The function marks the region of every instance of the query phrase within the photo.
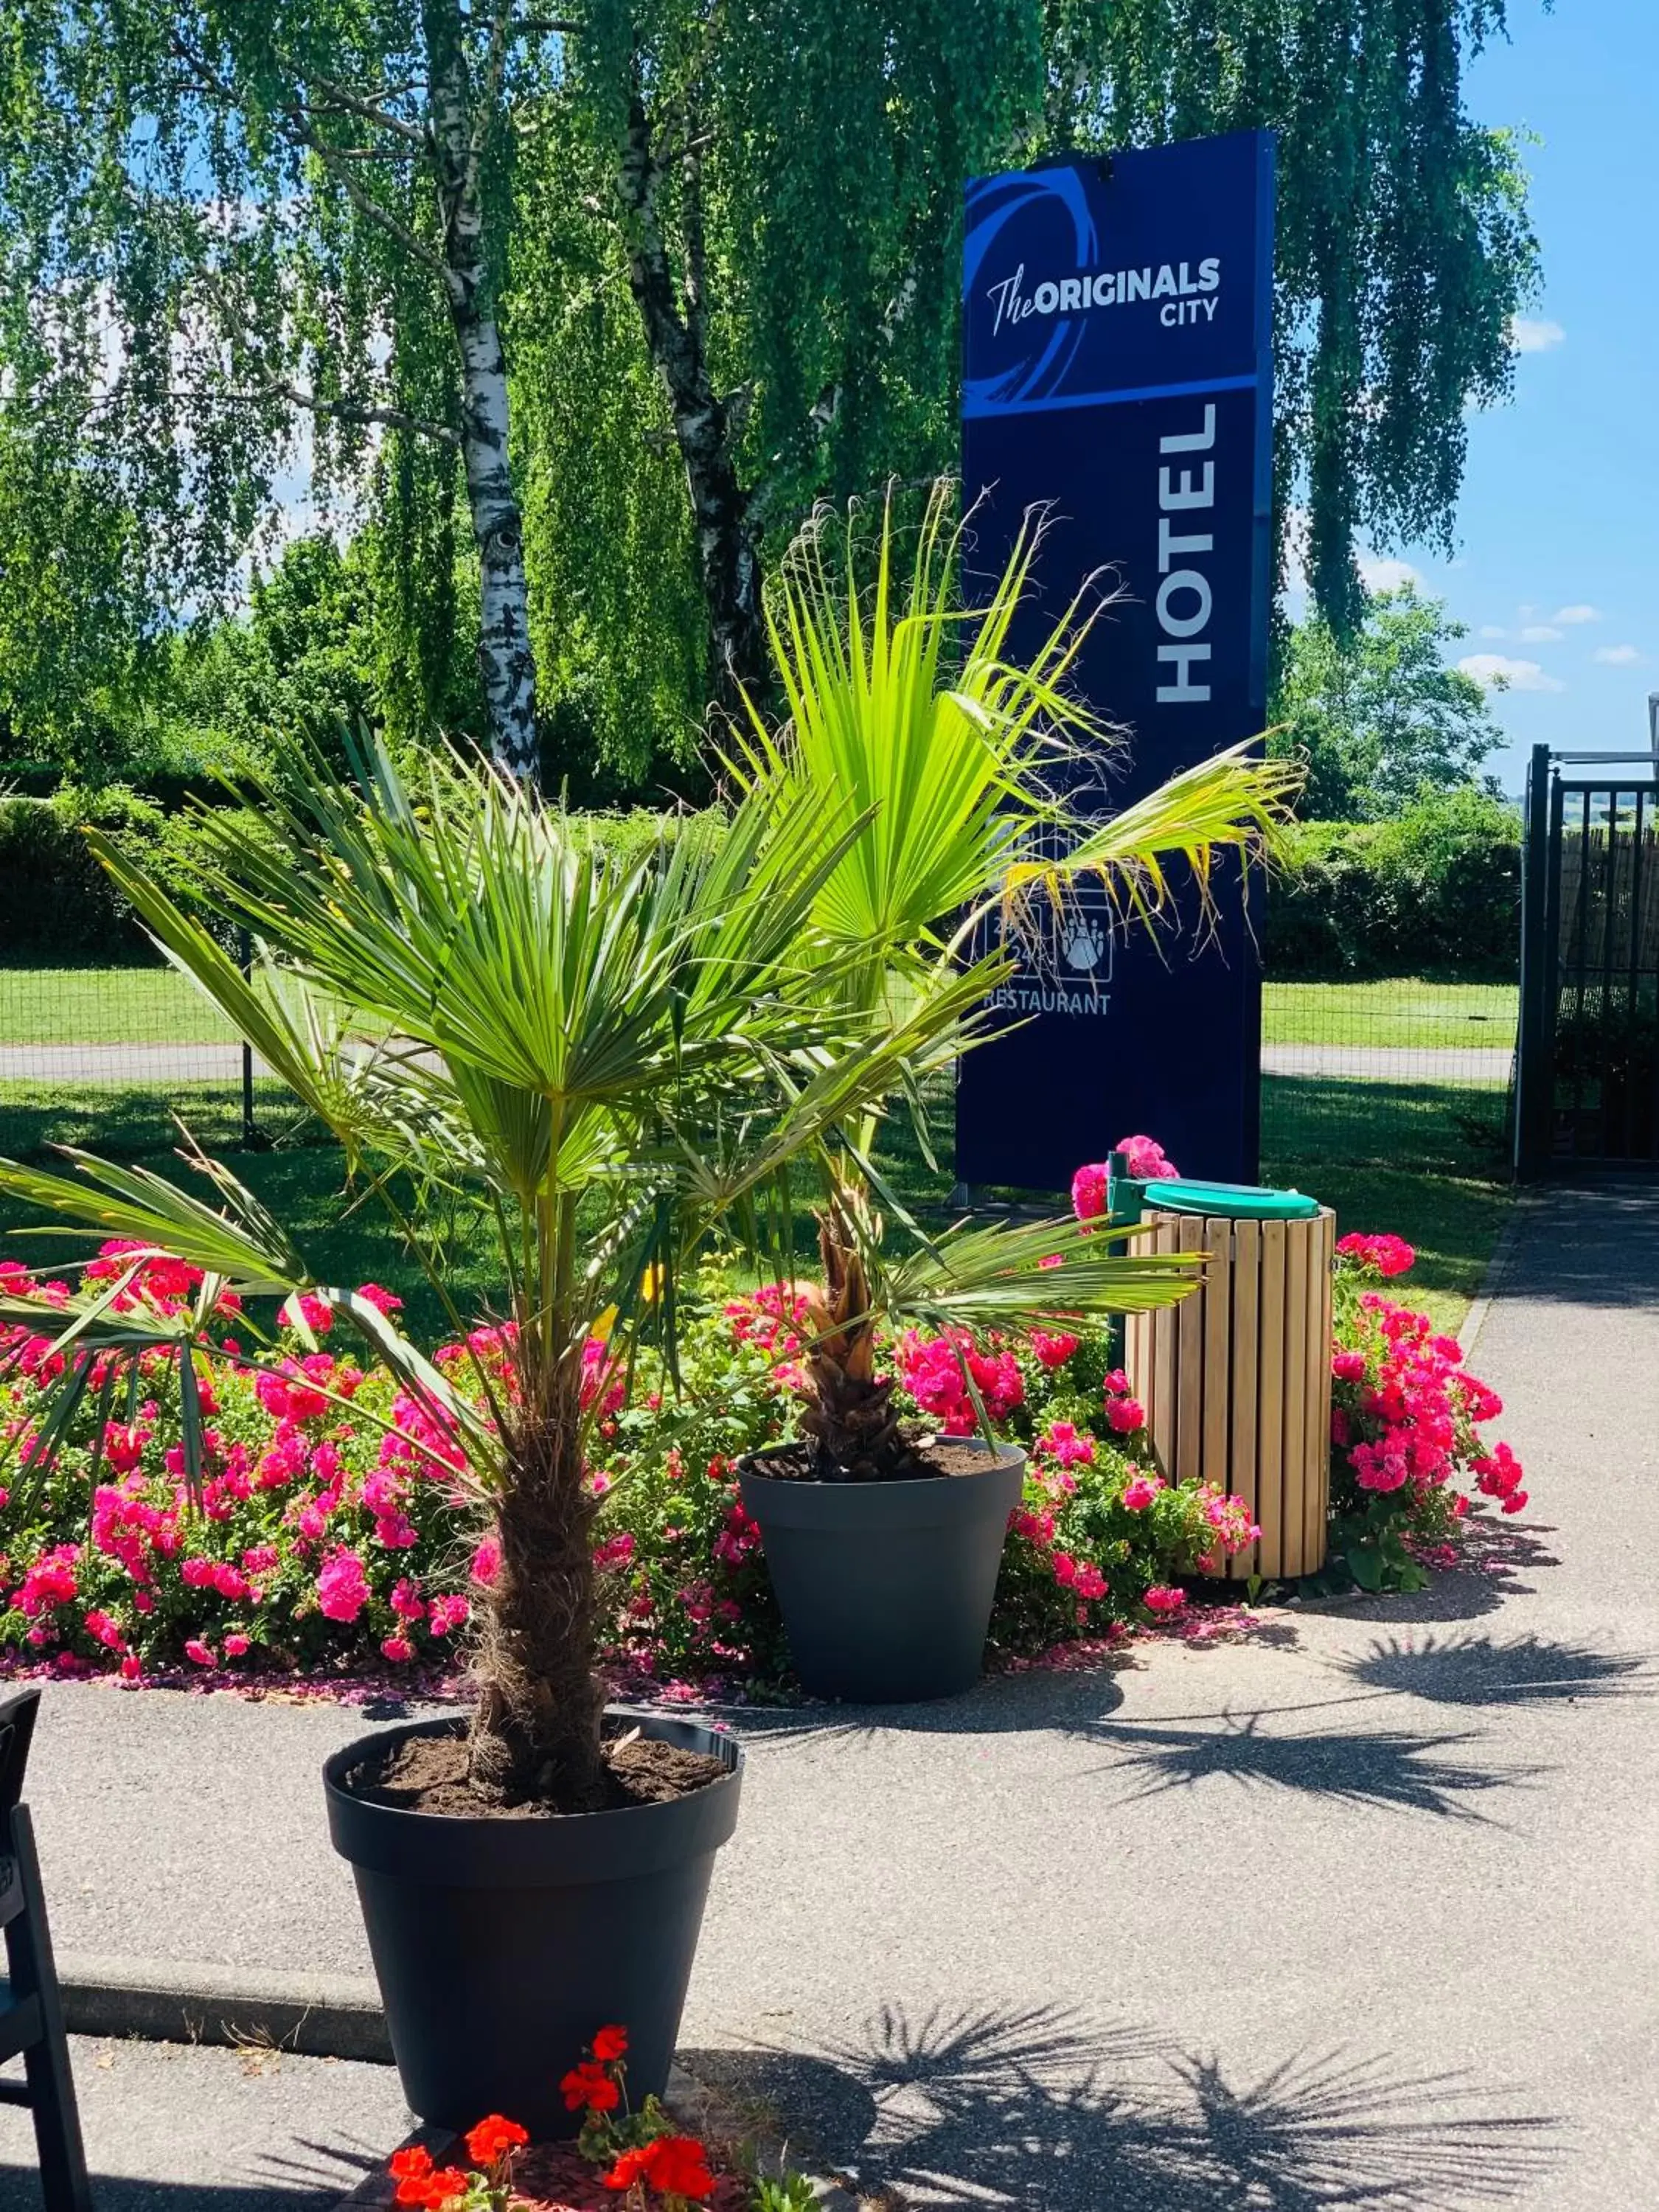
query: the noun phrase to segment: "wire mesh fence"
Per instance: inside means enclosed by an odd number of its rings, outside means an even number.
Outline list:
[[[296,1124],[295,1104],[283,1086],[268,1079],[222,1017],[179,975],[157,966],[0,966],[0,1155],[35,1158],[54,1144],[82,1145],[125,1158],[169,1149],[178,1142],[179,1121],[210,1151],[279,1133]]]
[[[1514,983],[1467,983],[1400,977],[1358,981],[1268,981],[1263,991],[1262,1152],[1267,1170],[1308,1172],[1320,1164],[1430,1164],[1475,1176],[1504,1173],[1518,997]],[[52,1143],[80,1144],[127,1157],[171,1149],[181,1119],[210,1151],[246,1142],[250,1115],[256,1142],[295,1135],[301,1121],[293,1098],[252,1064],[229,1026],[181,977],[158,967],[0,967],[0,1155],[37,1158]],[[1103,1105],[1102,1146],[1115,1138],[1108,1100]],[[948,1155],[949,1127],[936,1132]]]
[[[1267,981],[1264,987],[1262,1067],[1262,1151],[1269,1163],[1425,1164],[1477,1176],[1506,1173],[1519,994],[1514,982],[1462,982],[1407,976],[1352,981]]]

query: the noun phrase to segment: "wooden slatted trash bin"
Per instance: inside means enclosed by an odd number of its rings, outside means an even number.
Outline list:
[[[1231,1579],[1287,1578],[1317,1571],[1326,1562],[1331,1411],[1330,1351],[1335,1216],[1321,1206],[1297,1218],[1251,1218],[1247,1212],[1200,1212],[1162,1206],[1157,1183],[1147,1187],[1140,1215],[1154,1230],[1141,1249],[1166,1253],[1203,1251],[1212,1255],[1202,1287],[1173,1309],[1128,1318],[1125,1361],[1166,1480],[1201,1480],[1242,1497],[1261,1529],[1261,1540],[1217,1568]]]

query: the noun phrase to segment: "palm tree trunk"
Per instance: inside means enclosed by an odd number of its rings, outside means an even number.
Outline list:
[[[890,1401],[895,1380],[875,1374],[877,1340],[869,1285],[846,1211],[856,1200],[842,1188],[817,1216],[823,1280],[808,1293],[805,1322],[812,1339],[803,1358],[808,1385],[799,1426],[815,1444],[819,1479],[836,1480],[890,1480],[915,1472],[915,1456]]]
[[[602,1692],[590,1672],[597,1608],[592,1537],[596,1504],[585,1481],[575,1422],[552,1418],[520,1435],[514,1468],[496,1508],[500,1562],[495,1579],[479,1604],[479,1638],[475,1672],[480,1691],[469,1744],[471,1781],[480,1795],[504,1802],[539,1802],[565,1811],[600,1810],[607,1801],[606,1773],[601,1753]]]

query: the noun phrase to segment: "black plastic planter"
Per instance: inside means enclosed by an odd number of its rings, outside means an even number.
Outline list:
[[[332,1844],[352,1865],[397,2063],[408,2104],[422,2120],[459,2130],[495,2112],[521,2122],[538,2139],[574,2134],[582,2115],[568,2113],[558,2084],[602,2025],[619,2022],[629,2032],[629,2087],[631,2101],[665,2093],[716,1850],[732,1834],[741,1786],[742,1753],[732,1739],[690,1721],[641,1712],[626,1716],[647,1735],[723,1759],[727,1776],[679,1800],[587,1814],[511,1820],[428,1814],[374,1804],[348,1792],[343,1778],[389,1740],[459,1730],[454,1719],[423,1722],[356,1741],[332,1755],[323,1770]]]
[[[929,1699],[961,1693],[978,1680],[1008,1520],[1021,1495],[1025,1455],[1015,1446],[987,1447],[985,1469],[968,1474],[885,1482],[823,1483],[767,1476],[763,1453],[744,1462],[739,1475],[744,1504],[762,1529],[766,1560],[797,1670],[806,1689],[821,1697],[873,1703]]]

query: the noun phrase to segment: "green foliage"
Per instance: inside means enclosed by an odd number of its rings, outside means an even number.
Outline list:
[[[168,682],[154,710],[157,763],[161,771],[185,781],[215,775],[234,778],[270,768],[292,753],[296,739],[307,740],[343,767],[342,732],[375,714],[374,607],[366,555],[362,540],[343,553],[331,538],[320,532],[290,542],[267,575],[254,577],[247,611],[225,619],[201,635],[185,634],[173,641],[168,657]]]
[[[521,16],[506,35],[477,148],[488,270],[512,380],[512,459],[522,499],[545,770],[579,800],[611,803],[652,782],[682,788],[705,694],[704,618],[686,479],[629,288],[631,240],[615,188],[629,85],[647,87],[660,129],[660,215],[684,313],[695,317],[760,556],[771,563],[814,500],[932,474],[954,459],[960,187],[968,173],[1073,146],[1111,148],[1262,124],[1279,131],[1277,482],[1310,510],[1314,591],[1339,629],[1363,611],[1352,538],[1445,534],[1463,467],[1466,408],[1502,397],[1513,374],[1505,328],[1537,275],[1516,143],[1464,114],[1462,67],[1504,24],[1502,0],[782,0],[722,10],[701,0],[596,1],[568,33]],[[368,493],[370,526],[350,567],[374,641],[360,670],[397,744],[483,729],[476,664],[478,587],[458,456],[459,380],[423,138],[428,25],[460,27],[477,83],[489,84],[494,9],[362,7],[357,0],[0,2],[0,708],[9,757],[66,763],[82,781],[143,773],[150,755],[214,761],[222,667],[216,642],[155,739],[146,710],[155,650],[177,623],[232,605],[263,523],[304,460],[322,495]],[[273,697],[258,668],[247,711],[262,726]],[[313,670],[280,705],[314,705]]]
[[[1309,822],[1290,832],[1280,872],[1269,890],[1265,946],[1267,970],[1274,977],[1434,974],[1504,981],[1514,976],[1519,946],[1520,824],[1516,809],[1477,788],[1465,786],[1417,800],[1391,820],[1358,824]]]
[[[153,960],[155,953],[138,925],[131,903],[100,865],[88,842],[87,830],[96,827],[126,856],[145,866],[177,896],[185,891],[190,872],[190,834],[184,822],[160,805],[118,785],[91,793],[67,785],[50,799],[0,796],[0,957],[9,966],[42,960]]]
[[[1316,613],[1291,630],[1285,651],[1279,691],[1270,711],[1272,752],[1306,759],[1309,773],[1303,810],[1314,821],[1371,820],[1392,816],[1428,791],[1447,791],[1472,781],[1481,763],[1503,741],[1480,684],[1447,662],[1447,649],[1467,635],[1467,626],[1449,617],[1443,602],[1422,599],[1410,585],[1369,599],[1358,627],[1345,636]]]

